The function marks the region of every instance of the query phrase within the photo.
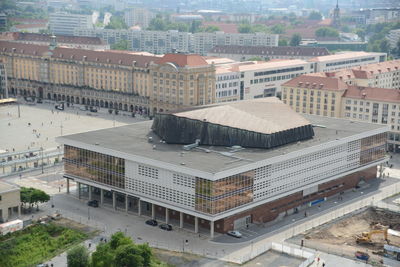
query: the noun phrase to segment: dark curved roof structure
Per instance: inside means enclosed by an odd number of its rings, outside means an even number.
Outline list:
[[[184,144],[190,144],[195,143],[196,139],[200,140],[199,145],[230,146],[236,146],[260,148],[270,148],[283,145],[290,143],[312,138],[314,133],[311,123],[303,117],[295,112],[289,107],[276,98],[264,98],[255,100],[243,101],[232,103],[198,107],[185,111],[174,113],[160,113],[156,115],[153,122],[152,129],[155,133],[167,143]]]

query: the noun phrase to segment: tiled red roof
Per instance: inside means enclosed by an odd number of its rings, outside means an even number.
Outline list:
[[[113,64],[118,64],[128,66],[132,66],[133,62],[136,62],[136,66],[141,67],[146,67],[150,62],[154,62],[160,58],[153,56],[134,55],[125,53],[121,53],[105,51],[99,51],[80,49],[74,48],[58,47],[51,51],[48,48],[48,46],[28,44],[4,41],[0,41],[0,53],[5,52],[11,53],[15,47],[15,53],[36,56],[42,55],[49,52],[52,52],[51,58],[56,58],[68,60],[68,59],[79,60],[83,60],[86,56],[85,60],[91,62],[95,62]]]
[[[166,54],[162,57],[155,61],[155,63],[160,64],[169,63],[167,62],[173,63],[180,67],[191,66],[201,66],[208,65],[208,64],[205,59],[201,56],[197,54],[182,54],[177,53],[173,54]]]
[[[400,103],[400,93],[398,90],[382,88],[363,87],[353,86],[348,86],[348,88],[345,93],[343,97],[362,99],[379,101],[392,102]]]
[[[18,29],[22,29],[37,28],[45,28],[48,26],[45,24],[20,24],[12,26]]]
[[[346,90],[348,86],[346,83],[341,80],[337,78],[326,77],[307,75],[302,75],[284,83],[282,86],[292,87],[305,88],[324,90],[338,90],[336,91]]]
[[[98,37],[81,37],[75,36],[57,35],[56,38],[57,38],[57,42],[62,43],[84,44],[99,45],[104,44],[104,42]],[[51,35],[47,34],[31,33],[27,33],[17,32],[19,33],[14,33],[14,40],[21,41],[29,41],[46,42],[50,42],[51,40]]]
[[[48,22],[48,20],[46,19],[39,19],[23,18],[9,18],[10,21],[17,22],[25,24],[47,24]]]

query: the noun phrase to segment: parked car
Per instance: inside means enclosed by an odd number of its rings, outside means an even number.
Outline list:
[[[98,112],[97,108],[96,108],[92,106],[91,106],[89,110],[91,111],[89,112]]]
[[[158,225],[158,222],[157,221],[153,219],[150,219],[145,222],[147,225],[156,226]]]
[[[164,230],[168,231],[172,231],[172,226],[169,224],[167,224],[163,223],[165,224],[161,224],[159,227]]]
[[[226,233],[229,235],[237,238],[241,238],[242,236],[242,234],[238,231],[230,231]]]
[[[43,103],[42,99],[40,97],[37,101],[37,103]]]
[[[90,200],[92,201],[88,201],[87,205],[88,203],[88,206],[96,207],[100,206],[99,205],[97,200]]]

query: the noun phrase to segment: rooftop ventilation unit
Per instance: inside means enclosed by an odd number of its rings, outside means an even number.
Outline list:
[[[197,139],[196,138],[195,143],[183,146],[183,149],[187,151],[188,151],[194,148],[199,146],[200,140],[201,139]]]

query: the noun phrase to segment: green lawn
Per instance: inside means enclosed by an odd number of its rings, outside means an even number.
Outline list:
[[[47,224],[38,224],[27,228],[21,231],[15,232],[4,236],[0,236],[0,267],[21,267],[34,266],[57,255],[68,248],[72,245],[79,243],[88,238],[87,234],[80,231],[57,225],[53,223]]]

